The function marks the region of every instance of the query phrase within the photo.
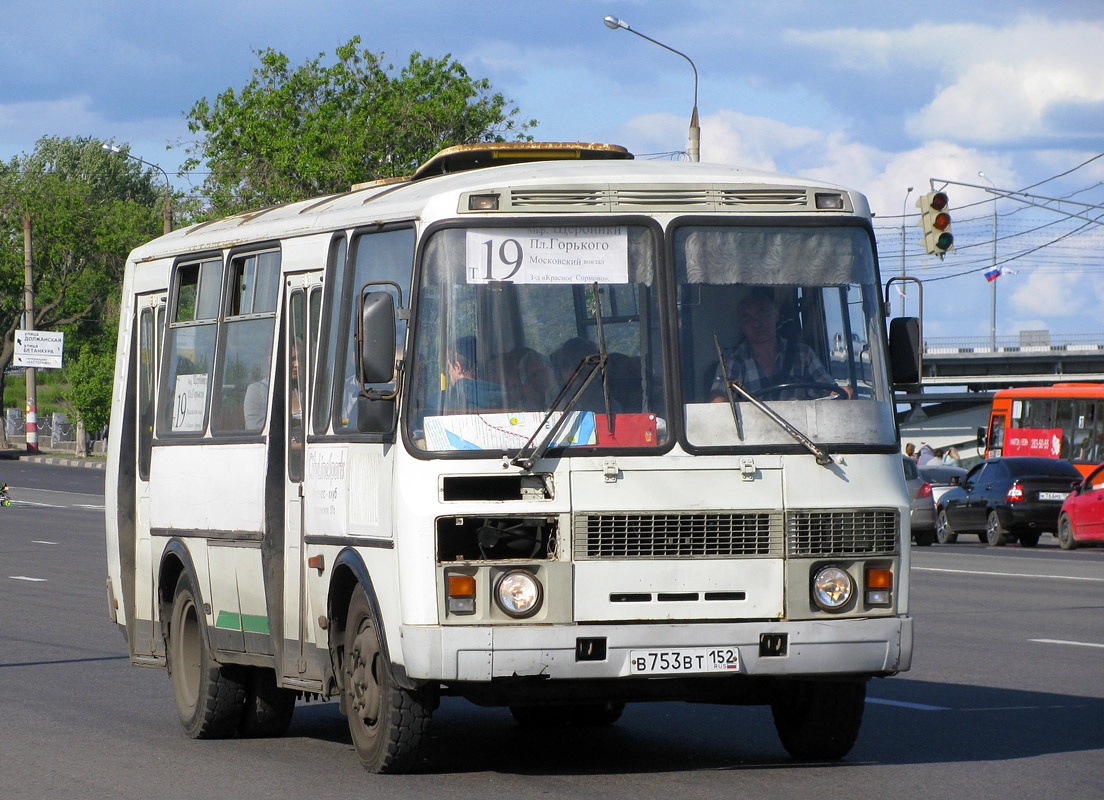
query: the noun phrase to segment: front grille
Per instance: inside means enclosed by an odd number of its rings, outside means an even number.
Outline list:
[[[792,557],[815,557],[861,555],[887,555],[897,552],[898,514],[893,509],[867,509],[863,510],[792,510],[787,513],[786,537],[787,541],[787,554]]]
[[[782,556],[782,513],[777,511],[730,513],[618,514],[593,514],[576,516],[574,523],[574,559],[581,560],[628,558],[715,558],[737,556]]]

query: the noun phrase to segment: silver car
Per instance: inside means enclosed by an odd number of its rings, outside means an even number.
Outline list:
[[[910,516],[913,542],[919,546],[930,546],[935,541],[936,535],[935,523],[936,516],[932,485],[922,476],[921,470],[913,459],[903,455],[902,459],[905,478],[911,502]]]

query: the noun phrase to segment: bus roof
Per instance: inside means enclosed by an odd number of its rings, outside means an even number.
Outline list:
[[[997,390],[994,394],[994,400],[999,399],[1071,397],[1076,398],[1097,398],[1104,399],[1104,383],[1087,383],[1061,382],[1049,386],[1027,387],[1020,387]]]
[[[515,158],[486,159],[487,146],[449,148],[422,166],[428,176],[377,181],[359,185],[348,192],[254,210],[173,231],[136,249],[132,257],[136,261],[353,227],[361,224],[399,220],[456,217],[469,212],[459,204],[466,195],[498,193],[506,201],[497,211],[512,214],[560,214],[586,212],[597,214],[742,212],[747,213],[810,213],[870,217],[865,196],[834,184],[726,165],[634,159],[623,147],[571,144],[563,146],[558,155],[516,163],[524,148],[512,148]],[[571,148],[592,148],[582,157],[563,157]],[[459,171],[441,171],[461,168],[465,160],[473,167]]]

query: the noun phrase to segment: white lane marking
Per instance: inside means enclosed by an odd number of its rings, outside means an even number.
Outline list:
[[[9,577],[10,579],[26,581],[31,582],[46,582],[48,579],[32,577],[24,576],[18,576],[14,575]]]
[[[106,509],[104,505],[82,504],[75,504],[73,507],[77,508],[98,510],[102,510]]]
[[[59,543],[57,542],[41,540],[32,540],[31,543],[47,545],[56,545]]]
[[[925,711],[947,711],[951,709],[944,707],[924,704],[867,697],[866,703],[885,705]]]
[[[1006,577],[1030,578],[1096,582],[1104,582],[1104,578],[1061,575],[1048,575],[972,570],[937,568],[911,566],[912,571],[925,571],[974,575],[982,575]]]
[[[1104,643],[1083,642],[1066,640],[1046,639],[1029,639],[1030,642],[1053,644],[1068,645],[1086,647],[1104,648]]]

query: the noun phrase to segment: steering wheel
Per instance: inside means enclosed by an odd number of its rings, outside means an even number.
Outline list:
[[[845,400],[850,398],[846,392],[837,384],[813,381],[794,381],[767,386],[750,393],[758,399],[762,399],[766,396],[776,395],[786,391],[802,389],[821,390],[826,393],[835,395],[835,399]]]

